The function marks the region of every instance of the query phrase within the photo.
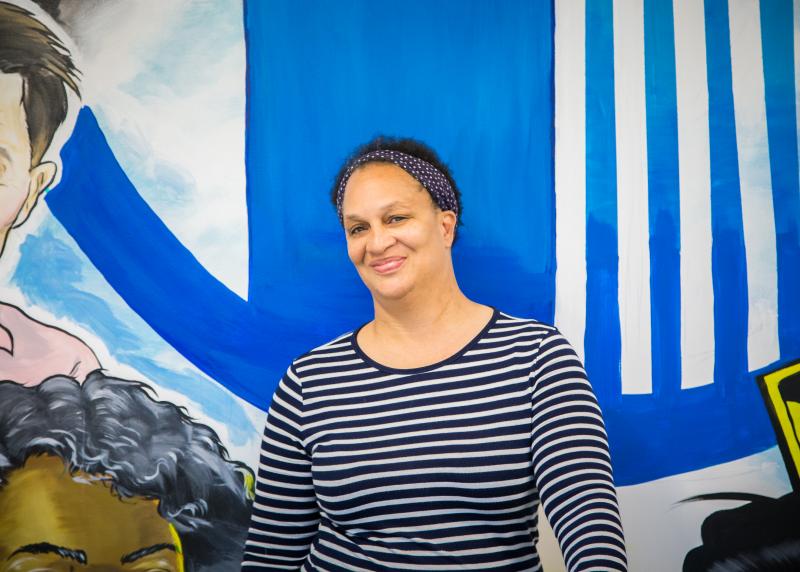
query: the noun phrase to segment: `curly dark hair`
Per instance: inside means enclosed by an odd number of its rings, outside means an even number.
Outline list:
[[[58,376],[47,379],[38,386],[28,387],[11,382],[0,382],[0,487],[5,485],[7,473],[23,466],[29,457],[45,454],[59,457],[71,471],[110,476],[112,490],[123,498],[136,496],[157,500],[159,514],[176,528],[181,539],[187,571],[208,571],[239,570],[252,502],[253,473],[245,464],[230,459],[217,434],[210,428],[193,420],[182,407],[154,399],[152,389],[144,383],[110,377],[96,370],[81,385],[72,378]]]
[[[448,166],[431,147],[418,140],[410,138],[402,138],[380,135],[355,149],[343,163],[335,177],[330,192],[330,200],[335,210],[337,206],[337,193],[339,186],[349,167],[357,158],[372,151],[383,150],[398,151],[421,159],[429,163],[442,173],[453,188],[458,209],[457,222],[457,228],[461,226],[463,209],[460,190],[457,185]],[[363,163],[359,168],[374,162],[390,162],[379,158],[375,158]],[[457,239],[457,229],[453,240]]]
[[[28,10],[6,2],[0,2],[0,72],[10,74],[20,74],[24,80],[23,105],[25,110],[32,155],[32,165],[38,165],[49,146],[56,130],[67,117],[67,87],[79,95],[78,72],[68,50],[49,28],[39,21]]]

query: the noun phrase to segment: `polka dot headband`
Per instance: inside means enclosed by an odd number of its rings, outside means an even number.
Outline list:
[[[378,160],[391,162],[404,170],[421,183],[429,193],[438,207],[444,211],[453,211],[458,216],[458,207],[454,190],[452,186],[442,172],[426,161],[411,155],[399,151],[389,150],[375,150],[360,156],[351,162],[341,180],[337,189],[336,204],[340,222],[343,222],[342,206],[346,184],[355,169],[368,162]]]

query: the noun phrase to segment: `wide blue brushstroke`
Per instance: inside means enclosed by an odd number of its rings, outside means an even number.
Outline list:
[[[733,95],[728,8],[727,0],[705,0],[705,21],[709,107],[710,174],[711,180],[712,279],[714,298],[715,369],[714,376],[715,384],[736,383],[748,370],[747,346],[748,326],[748,299],[746,262]]]
[[[794,25],[792,0],[761,1],[760,11],[768,139],[776,237],[778,288],[779,338],[781,359],[800,358],[800,190],[798,162],[793,31]]]
[[[652,376],[653,392],[657,394],[680,392],[681,381],[680,296],[680,208],[676,76],[672,0],[644,0],[644,33],[648,192],[650,251],[650,277]]]
[[[48,206],[92,262],[126,302],[168,342],[204,372],[250,402],[263,407],[269,403],[279,374],[277,363],[287,364],[291,358],[302,352],[308,338],[319,334],[314,324],[282,320],[278,315],[257,311],[215,279],[176,238],[142,199],[117,162],[90,110],[85,107],[80,113],[72,136],[62,150],[63,170],[61,184],[47,195]]]
[[[620,362],[620,330],[618,296],[617,194],[616,183],[616,139],[615,122],[613,20],[612,4],[611,0],[587,0],[586,5],[586,259],[587,274],[586,297],[586,329],[584,343],[586,368],[601,402],[609,400],[621,391]]]
[[[272,309],[277,302],[304,316],[325,313],[325,319],[342,332],[371,317],[371,301],[346,258],[344,238],[327,193],[340,163],[353,148],[380,133],[418,138],[432,145],[452,168],[464,196],[464,226],[455,253],[460,283],[469,296],[550,321],[554,310],[554,244],[552,54],[552,8],[549,2],[414,1],[391,3],[354,0],[340,2],[268,1],[246,2],[248,81],[247,177],[250,226],[250,301],[259,307]]]

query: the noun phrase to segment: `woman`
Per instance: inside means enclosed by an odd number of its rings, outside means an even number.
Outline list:
[[[534,320],[517,318],[468,299],[457,286],[451,254],[461,211],[460,195],[449,171],[432,150],[414,141],[379,138],[357,150],[340,170],[331,195],[346,234],[348,256],[373,297],[374,320],[294,360],[278,386],[267,418],[252,521],[244,558],[244,570],[538,570],[536,512],[540,501],[558,537],[568,570],[627,570],[624,543],[605,433],[599,409],[578,357],[555,328]]]

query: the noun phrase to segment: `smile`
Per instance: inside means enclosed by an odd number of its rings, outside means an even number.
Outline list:
[[[377,274],[388,274],[398,269],[405,261],[405,257],[389,257],[391,258],[380,259],[369,264]]]

